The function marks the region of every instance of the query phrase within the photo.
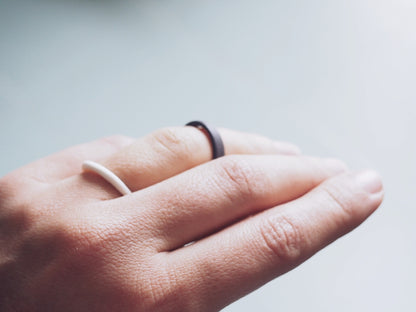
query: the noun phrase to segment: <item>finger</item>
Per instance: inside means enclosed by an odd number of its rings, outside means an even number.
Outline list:
[[[147,208],[145,212],[147,222],[153,230],[148,235],[158,237],[160,241],[154,244],[158,251],[174,249],[204,236],[241,218],[268,208],[294,199],[304,194],[327,178],[345,170],[345,165],[338,160],[307,157],[294,157],[277,155],[245,156],[228,156],[186,172],[178,176],[158,184],[141,193],[120,199],[117,204],[125,209],[131,207],[133,214],[138,215],[143,219],[142,214],[137,212],[137,203]]]
[[[138,140],[133,144],[108,158],[101,163],[117,176],[133,191],[137,191],[164,180],[203,163],[210,161],[212,157],[211,145],[204,132],[194,127],[177,127],[163,129]],[[275,154],[279,153],[294,154],[298,153],[299,149],[288,143],[279,143],[260,136],[222,129],[220,133],[225,145],[225,154]],[[69,183],[75,189],[80,189],[82,198],[86,194],[92,198],[97,197],[101,199],[118,197],[116,192],[108,192],[108,183],[102,180],[99,185],[103,190],[97,194],[97,180],[92,180],[91,174],[89,173],[73,179]]]
[[[272,154],[295,155],[299,155],[301,152],[299,147],[293,144],[288,142],[271,140],[271,139],[260,135],[249,133],[243,132],[239,132],[232,130],[224,128],[220,128],[219,131],[222,137],[226,151],[226,154],[230,155],[233,154]]]
[[[174,251],[169,256],[175,280],[180,289],[185,289],[186,282],[191,293],[182,296],[192,295],[193,298],[203,298],[200,306],[211,306],[217,304],[213,309],[218,309],[261,286],[265,283],[293,268],[333,241],[360,225],[381,203],[383,196],[382,184],[379,176],[370,170],[356,174],[344,174],[328,180],[299,199],[266,211],[239,223],[194,244]],[[192,276],[194,281],[204,281],[190,285],[187,276]]]
[[[118,151],[127,145],[131,144],[134,140],[133,138],[122,136],[111,136],[87,143],[71,147],[57,153],[38,160],[19,169],[13,172],[19,175],[40,183],[53,183],[73,175],[81,173],[81,166],[84,159],[99,160],[107,158],[112,154]]]
[[[112,136],[87,143],[71,147],[55,154],[45,157],[18,169],[8,174],[4,177],[0,179],[1,184],[0,193],[0,197],[18,198],[20,194],[30,196],[31,192],[37,192],[42,189],[51,184],[81,172],[81,168],[82,162],[86,159],[96,160],[105,159],[125,146],[132,143],[134,139],[123,136]]]
[[[168,128],[160,130],[138,141],[134,144],[119,153],[114,155],[104,162],[104,165],[117,175],[133,192],[157,183],[184,171],[211,160],[212,156],[211,145],[204,132],[194,127],[177,127],[175,128]],[[269,139],[254,135],[228,130],[220,130],[220,134],[223,140],[226,154],[272,154],[281,153],[283,150],[279,144],[274,142]],[[287,149],[283,151],[287,152],[296,152],[295,146],[293,150]]]

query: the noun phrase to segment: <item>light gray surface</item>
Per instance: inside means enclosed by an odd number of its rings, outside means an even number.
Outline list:
[[[227,311],[415,311],[416,248],[415,205],[416,149],[415,144],[416,2],[412,0],[288,1],[265,0],[155,1],[0,1],[0,140],[1,152],[0,175],[42,156],[76,143],[115,133],[139,136],[166,125],[180,125],[192,119],[201,118],[214,124],[263,134],[297,143],[308,154],[341,157],[353,168],[371,167],[380,171],[384,178],[386,197],[381,209],[358,229],[321,252],[302,266],[225,309]]]

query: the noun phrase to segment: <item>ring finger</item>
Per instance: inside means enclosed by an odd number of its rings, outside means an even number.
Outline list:
[[[140,139],[124,149],[114,154],[101,163],[120,178],[133,192],[150,186],[206,162],[211,160],[212,156],[211,144],[203,131],[193,127],[176,127],[162,129]],[[299,148],[289,143],[277,142],[261,136],[233,131],[226,129],[218,129],[224,143],[226,154],[290,154],[294,155],[299,153]],[[109,183],[94,173],[86,172],[81,175],[74,176],[59,183],[58,188],[64,188],[67,193],[69,187],[74,195],[81,198],[96,199],[109,199],[120,196]]]

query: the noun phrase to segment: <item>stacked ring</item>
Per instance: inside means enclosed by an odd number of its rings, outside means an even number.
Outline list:
[[[83,161],[82,167],[84,171],[90,171],[95,173],[99,175],[109,183],[115,188],[123,195],[127,195],[131,193],[131,191],[128,187],[118,176],[108,169],[100,164],[90,160]],[[212,149],[212,158],[215,159],[224,156],[224,145],[220,135],[216,129],[208,126],[206,123],[199,121],[192,121],[188,123],[187,122],[186,126],[192,126],[197,128],[203,130],[208,137],[211,143]]]
[[[201,121],[192,121],[188,123],[187,122],[186,126],[192,126],[202,130],[206,133],[210,140],[212,148],[213,153],[212,158],[215,159],[221,157],[225,155],[225,151],[223,142],[219,133],[215,128],[210,127],[205,123]]]

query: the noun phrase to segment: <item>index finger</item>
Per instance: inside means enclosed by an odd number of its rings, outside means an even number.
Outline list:
[[[183,293],[181,297],[202,298],[199,306],[219,309],[252,291],[274,278],[290,270],[304,261],[330,243],[359,225],[380,205],[383,195],[381,180],[374,172],[368,171],[358,174],[344,174],[328,180],[299,199],[265,211],[200,241],[167,254],[161,254],[167,257],[170,271],[179,289],[188,289],[190,293]],[[193,276],[193,284],[189,286],[189,276]]]

